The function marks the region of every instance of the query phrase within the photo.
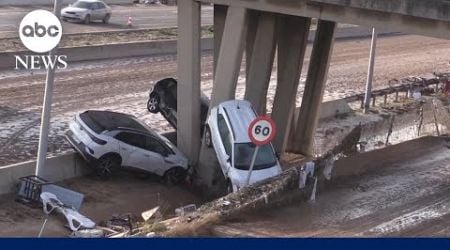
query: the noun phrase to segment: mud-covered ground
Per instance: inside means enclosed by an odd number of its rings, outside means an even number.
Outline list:
[[[232,220],[213,225],[208,231],[216,236],[238,236],[313,237],[336,236],[435,236],[448,237],[450,233],[450,159],[449,138],[424,137],[416,140],[406,142],[378,150],[356,155],[337,161],[335,167],[335,174],[338,178],[327,184],[320,183],[315,202],[300,202],[280,207],[267,208],[233,216]],[[87,176],[63,182],[61,185],[86,194],[81,212],[96,222],[109,219],[115,214],[130,213],[139,217],[140,213],[159,205],[165,218],[174,216],[174,208],[193,203],[199,206],[203,201],[184,188],[172,187],[160,183],[155,179],[140,179],[130,175],[121,175],[106,181]],[[13,201],[13,195],[2,195],[0,199],[0,236],[36,236],[45,218],[44,213],[39,209],[33,209]],[[71,232],[64,226],[65,222],[62,216],[51,215],[45,228],[43,236],[67,236]]]
[[[87,109],[99,109],[130,113],[147,123],[158,132],[173,130],[162,116],[151,114],[145,109],[149,89],[158,79],[176,76],[176,56],[172,55],[158,56],[70,64],[68,69],[57,72],[56,78],[49,148],[51,154],[60,154],[71,150],[62,135],[67,129],[67,124],[74,115]],[[0,71],[0,166],[31,159],[36,156],[39,128],[39,123],[43,94],[43,84],[45,80],[45,72],[15,71]],[[395,78],[399,79],[411,75],[422,75],[434,72],[449,72],[450,41],[410,35],[399,36],[383,37],[378,40],[377,56],[374,84],[375,88],[386,87],[390,79]],[[363,92],[366,77],[370,40],[366,39],[337,41],[334,48],[324,100],[331,100]],[[212,88],[212,54],[204,54],[202,60],[202,89],[208,96]],[[270,86],[267,106],[270,110],[276,85],[276,76],[274,72]],[[241,99],[245,90],[243,72],[241,72],[236,97]],[[297,105],[300,105],[306,72],[304,68],[298,94]],[[309,45],[307,53],[308,58],[311,50]]]
[[[349,164],[355,169],[365,169],[366,173],[338,179],[318,191],[315,202],[303,202],[290,205],[242,215],[232,221],[215,226],[212,231],[215,235],[226,236],[243,236],[310,237],[343,236],[435,236],[448,237],[450,233],[450,157],[448,143],[445,139],[425,137],[414,141],[407,142],[379,150],[357,155],[337,162],[335,168],[347,167],[347,171],[340,174],[351,175],[352,171]]]
[[[201,200],[197,196],[190,192],[188,188],[173,186],[169,186],[162,183],[156,178],[145,178],[121,173],[121,175],[105,180],[101,180],[97,178],[90,176],[72,179],[59,184],[60,185],[84,194],[85,195],[84,202],[81,208],[81,213],[97,223],[111,219],[115,215],[131,214],[136,217],[136,221],[142,221],[141,213],[160,205],[160,211],[164,217],[171,217],[175,216],[174,208],[192,204],[201,205]],[[14,236],[29,237],[37,237],[46,216],[41,208],[31,208],[23,204],[14,201],[14,195],[1,195],[0,200],[0,237]],[[61,237],[65,237],[70,235],[71,231],[65,227],[66,222],[63,216],[53,213],[49,218],[43,233],[44,237],[56,236]]]

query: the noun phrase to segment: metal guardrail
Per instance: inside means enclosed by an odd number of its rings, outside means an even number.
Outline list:
[[[439,84],[444,83],[444,78],[447,82],[450,77],[450,73],[434,73],[432,78],[418,77],[411,77],[400,79],[393,79],[389,81],[390,87],[385,88],[381,89],[375,90],[371,92],[372,106],[375,106],[376,100],[379,97],[383,97],[384,99],[383,103],[386,104],[387,102],[388,95],[395,94],[394,100],[398,102],[399,93],[404,92],[407,98],[414,90],[419,89],[427,88],[431,86],[431,85],[435,85],[435,92],[437,92],[439,88]],[[361,101],[361,108],[365,107],[364,106],[364,93],[360,93],[362,94],[358,94],[346,97],[343,99],[348,103],[356,102]]]

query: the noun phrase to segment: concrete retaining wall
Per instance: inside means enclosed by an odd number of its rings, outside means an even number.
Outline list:
[[[87,174],[91,170],[87,166],[84,160],[74,153],[69,153],[64,155],[50,158],[47,161],[44,178],[50,181],[55,182],[80,176]],[[0,194],[4,194],[14,192],[16,191],[16,186],[19,182],[19,178],[30,175],[34,175],[35,171],[36,161],[29,161],[26,162],[0,167]]]
[[[341,115],[348,114],[353,112],[345,100],[341,99],[337,99],[339,100],[327,101],[329,102],[323,102],[320,107],[320,114],[319,119],[324,119],[333,118],[339,115]],[[295,111],[298,112],[299,108]],[[296,117],[298,117],[298,114],[296,114]]]
[[[60,48],[57,53],[59,55],[67,55],[68,62],[74,62],[94,60],[121,58],[139,56],[146,56],[166,54],[175,54],[177,51],[177,40],[164,40],[160,41],[154,41],[136,42],[101,45],[95,45],[75,47]],[[15,55],[21,56],[26,55],[32,55],[33,53],[29,51],[21,51],[17,52],[6,52],[0,53],[0,69],[15,69]],[[202,40],[202,50],[213,50],[213,38],[206,38]]]
[[[54,4],[54,0],[1,0],[0,2],[0,6],[13,5],[19,6],[19,5],[23,6],[30,5],[52,5]],[[133,3],[133,0],[104,0],[106,3],[111,4],[129,4]],[[67,4],[75,2],[75,0],[63,0],[63,4]]]
[[[444,139],[440,137],[426,136],[427,137],[418,138],[408,141],[403,142],[398,144],[375,150],[359,154],[352,155],[351,157],[342,158],[335,162],[332,174],[332,179],[337,181],[341,178],[361,175],[370,171],[376,170],[392,164],[409,157],[409,161],[414,161],[415,157],[420,157],[434,149],[438,150],[438,149],[442,148],[445,143]],[[354,162],[358,162],[357,166],[356,168]],[[372,160],[376,158],[376,161]]]

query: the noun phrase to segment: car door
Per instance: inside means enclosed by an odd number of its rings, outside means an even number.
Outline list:
[[[105,17],[107,13],[107,9],[105,5],[106,4],[104,4],[100,2],[98,2],[97,5],[97,10],[99,15],[99,19],[103,20]]]
[[[131,167],[147,171],[152,172],[152,168],[157,168],[164,164],[162,156],[154,152],[147,150],[147,136],[131,132],[121,132],[115,137],[119,141],[119,145],[123,163],[124,167],[125,166]]]
[[[97,3],[92,3],[91,6],[92,13],[91,15],[93,20],[96,19],[94,20],[102,19],[100,11],[99,4]]]
[[[126,132],[119,132],[115,137],[115,139],[117,139],[119,143],[120,152],[122,159],[122,165],[127,166],[132,166],[132,157],[136,154],[135,150],[136,152],[144,143],[141,138],[138,138],[134,133]]]
[[[147,159],[144,159],[144,162],[142,163],[143,169],[157,174],[162,175],[174,164],[168,157],[170,153],[166,147],[157,139],[152,136],[147,135],[145,138],[146,143],[145,148],[147,152],[146,155]]]
[[[219,134],[220,142],[215,144],[215,145],[219,145],[218,155],[218,159],[224,173],[227,174],[230,168],[231,168],[232,152],[232,142],[231,137],[232,135],[225,120],[224,116],[220,113],[218,113],[217,118],[218,130]]]

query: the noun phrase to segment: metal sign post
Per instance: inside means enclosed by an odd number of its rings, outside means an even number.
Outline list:
[[[260,116],[253,120],[250,124],[248,128],[248,135],[251,141],[256,145],[255,150],[253,154],[249,169],[249,172],[246,181],[247,187],[250,183],[250,181],[257,155],[261,146],[265,145],[270,143],[275,136],[276,128],[274,121],[270,117],[266,116]]]
[[[377,32],[375,28],[373,28],[372,31],[372,37],[370,55],[368,70],[368,74],[366,83],[366,87],[364,103],[364,111],[365,113],[369,112],[372,87],[373,74],[375,61],[376,42],[377,40]]]
[[[249,185],[251,176],[253,169],[256,158],[257,155],[259,150],[260,146],[256,146],[253,155],[249,169],[249,171],[246,182],[247,187]]]
[[[37,162],[35,174],[38,176],[42,176],[44,169],[45,164],[48,145],[48,137],[50,124],[51,110],[53,90],[55,67],[49,67],[47,71],[44,98],[41,120],[40,134],[39,141]],[[54,5],[54,13],[59,20],[62,1],[60,0],[55,0]],[[53,58],[56,53],[57,48],[53,48],[49,53],[50,58]]]

